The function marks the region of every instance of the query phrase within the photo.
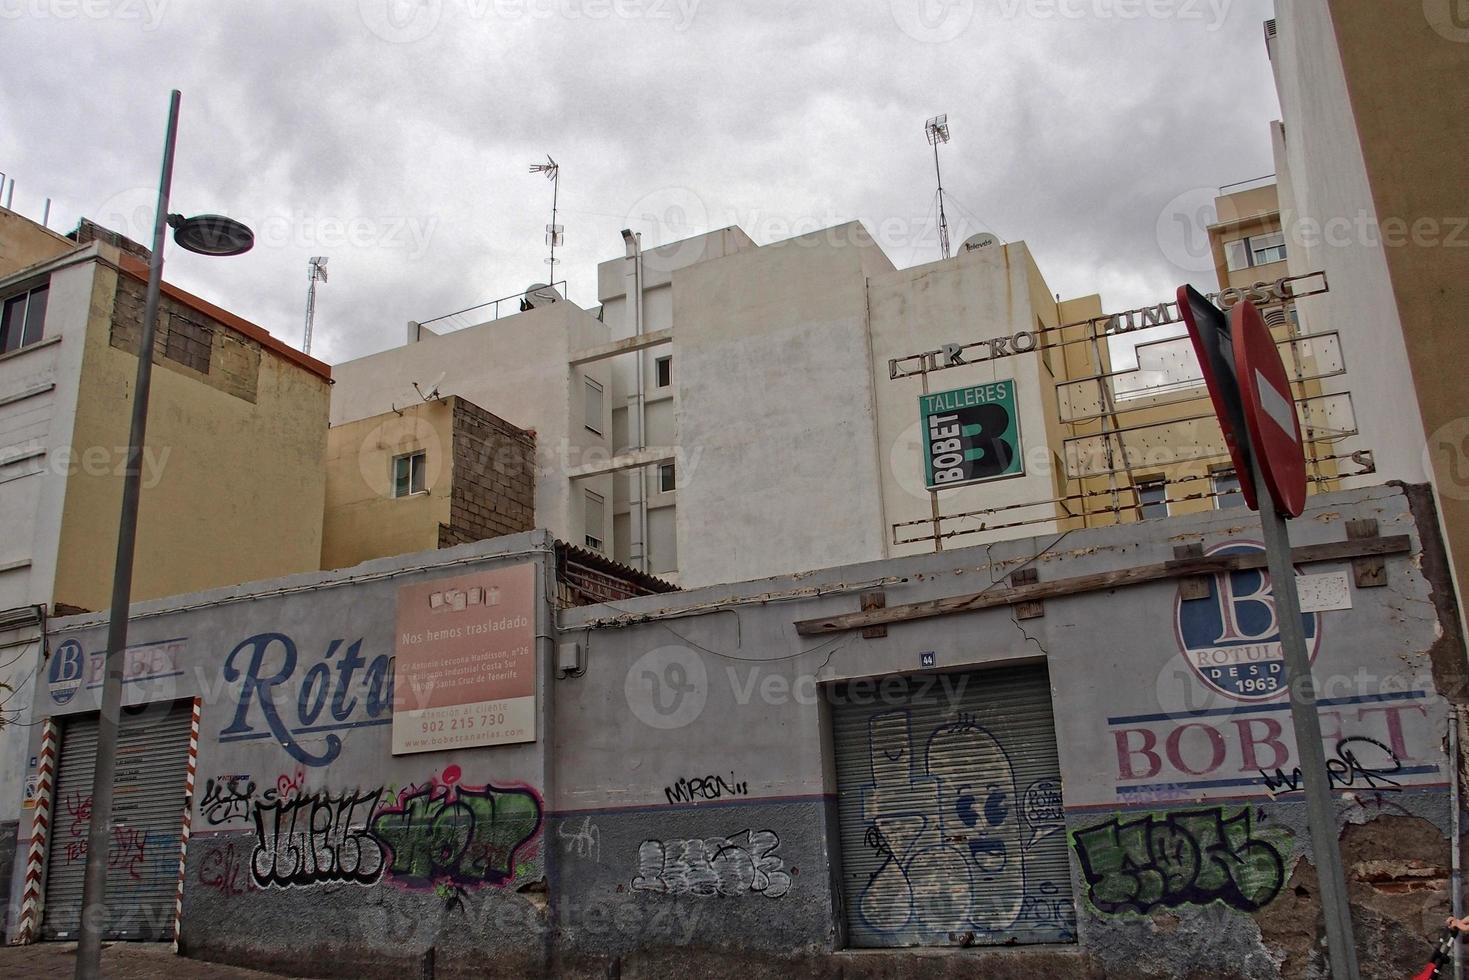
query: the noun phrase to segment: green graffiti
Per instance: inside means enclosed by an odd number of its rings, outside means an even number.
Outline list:
[[[397,808],[377,812],[371,823],[372,834],[392,850],[388,873],[408,884],[465,885],[504,884],[514,879],[518,851],[534,837],[541,824],[541,805],[533,793],[524,789],[500,789],[488,785],[482,789],[429,787],[402,800]]]
[[[1206,904],[1217,901],[1243,911],[1254,911],[1273,901],[1285,882],[1285,866],[1281,848],[1289,851],[1286,832],[1255,833],[1253,811],[1247,806],[1228,816],[1222,807],[1147,815],[1126,821],[1119,817],[1098,825],[1073,832],[1072,839],[1093,906],[1102,913],[1136,912],[1145,914],[1158,907]]]

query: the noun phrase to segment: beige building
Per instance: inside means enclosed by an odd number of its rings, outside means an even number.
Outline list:
[[[607,327],[591,313],[543,289],[538,296],[517,297],[432,320],[409,323],[406,344],[334,366],[331,398],[332,452],[329,468],[325,547],[321,557],[326,567],[339,567],[357,556],[375,556],[438,546],[438,524],[445,522],[448,490],[437,485],[446,476],[454,487],[456,469],[446,466],[451,446],[458,452],[448,399],[458,395],[458,411],[476,409],[533,438],[534,525],[548,529],[561,540],[611,556],[611,478],[603,478],[573,487],[568,474],[577,467],[608,459],[611,418],[610,384],[605,365],[573,363],[573,352],[607,343]],[[439,448],[425,456],[443,461],[425,466],[423,498],[386,496],[373,503],[368,496],[390,492],[390,466],[416,443],[429,448],[436,440]],[[410,541],[414,547],[391,550]]]
[[[0,542],[0,608],[40,603],[64,610],[97,610],[109,602],[129,412],[148,271],[142,258],[107,241],[117,237],[84,222],[73,240],[37,232],[37,226],[12,212],[0,212],[5,261],[14,266],[0,281],[6,319],[0,379],[0,521],[9,531]],[[165,282],[160,308],[149,428],[144,464],[134,596],[145,599],[313,569],[319,561],[325,418],[331,369],[278,341],[262,329]],[[26,327],[16,335],[23,308]],[[33,261],[23,262],[28,242]]]
[[[457,396],[448,396],[333,427],[328,431],[322,569],[344,568],[368,560],[440,548],[535,529],[535,436]]]

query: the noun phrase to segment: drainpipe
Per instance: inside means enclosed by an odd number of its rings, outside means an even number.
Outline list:
[[[630,537],[629,548],[630,565],[647,573],[647,521],[646,476],[643,467],[635,467],[630,471],[629,516]],[[629,263],[625,277],[627,302],[635,339],[644,334],[643,286],[643,260],[640,241],[642,235],[623,228],[622,234]],[[638,349],[635,353],[636,361],[634,393],[629,396],[628,428],[630,449],[637,452],[645,447],[644,351]]]
[[[1463,915],[1462,897],[1461,830],[1460,746],[1459,739],[1460,708],[1451,704],[1448,737],[1449,758],[1451,769],[1451,904],[1453,917],[1460,919]],[[1463,942],[1455,942],[1453,950],[1453,975],[1456,980],[1463,980]]]

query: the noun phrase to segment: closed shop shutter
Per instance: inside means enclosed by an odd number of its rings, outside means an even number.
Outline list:
[[[140,713],[122,713],[114,786],[113,827],[109,845],[107,883],[108,922],[103,935],[106,939],[159,940],[172,938],[191,713],[191,703],[184,701],[167,706],[153,704]],[[98,726],[96,714],[69,718],[64,722],[46,878],[46,893],[42,930],[43,938],[73,940],[78,937]]]
[[[843,892],[851,947],[875,947],[1074,942],[1075,921],[1050,687],[1045,665],[1022,665],[966,673],[852,682],[832,690]]]

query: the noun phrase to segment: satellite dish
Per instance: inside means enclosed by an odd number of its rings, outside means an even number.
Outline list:
[[[551,285],[540,283],[533,283],[526,290],[522,299],[521,306],[522,311],[531,309],[560,301],[562,298],[558,291]]]
[[[992,247],[1000,244],[1000,240],[994,235],[990,233],[979,233],[971,236],[963,242],[962,247],[965,251],[969,252]]]

